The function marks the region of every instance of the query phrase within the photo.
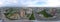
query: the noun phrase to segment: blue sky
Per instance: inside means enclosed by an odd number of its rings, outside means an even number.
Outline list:
[[[3,6],[22,6],[33,7],[43,7],[41,6],[46,7],[51,7],[60,6],[60,4],[59,0],[0,0],[0,7]]]

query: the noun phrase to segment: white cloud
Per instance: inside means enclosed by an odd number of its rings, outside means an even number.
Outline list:
[[[3,2],[0,2],[0,5],[3,5]]]
[[[48,4],[42,6],[46,7],[58,7],[56,6],[60,5],[60,2],[57,0],[48,0],[46,3]]]
[[[6,0],[10,3],[18,3],[18,1],[16,0]]]
[[[56,6],[60,5],[60,2],[57,0],[48,0],[47,2],[47,6]]]
[[[37,0],[33,2],[29,1],[25,3],[21,3],[29,7],[58,7],[56,6],[60,5],[60,2],[57,0],[46,0],[46,1],[47,4],[41,5],[35,5],[37,4],[34,4],[38,2],[42,0]],[[43,0],[41,1],[45,1],[45,0]]]
[[[45,0],[34,0],[34,1],[30,0],[25,2],[25,1],[21,0],[21,4],[29,7],[31,7],[31,6],[42,6],[42,5],[36,5],[37,2],[42,2],[43,1],[44,2]],[[47,0],[46,0],[47,1]]]
[[[22,1],[24,0],[19,1],[21,2],[21,4],[26,6],[28,5],[32,5],[37,2],[33,1],[35,2],[31,2],[31,0],[25,1],[26,0]]]
[[[3,2],[0,2],[0,7],[1,7],[5,4]]]
[[[22,5],[30,7],[30,6],[33,7],[44,7],[42,6],[47,7],[53,7],[60,6],[60,1],[59,3],[60,0],[25,0],[27,1],[23,0],[19,0],[20,1]],[[14,3],[12,4],[17,4],[18,2],[18,0],[4,0],[0,0],[0,6],[7,4]],[[37,2],[44,2],[44,1],[48,4],[40,5],[36,5]],[[6,1],[7,1],[7,2],[6,3]],[[19,5],[20,5],[20,4],[19,3]]]

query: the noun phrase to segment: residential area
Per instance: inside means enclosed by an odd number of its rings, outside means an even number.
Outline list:
[[[7,21],[8,22],[12,20],[37,20],[37,21],[57,21],[57,20],[60,20],[60,9],[59,8],[47,8],[47,7],[8,7],[8,8],[7,7],[6,8],[3,7],[3,8],[0,9],[0,15],[1,16],[0,19],[4,19],[4,21]],[[8,20],[10,20],[8,21]]]

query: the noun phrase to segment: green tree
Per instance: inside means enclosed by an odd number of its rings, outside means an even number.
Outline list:
[[[47,13],[46,10],[46,9],[43,10],[37,13],[39,14],[43,14],[44,17],[48,18],[49,17],[53,17],[53,15]]]
[[[35,20],[34,13],[32,11],[31,18],[30,16],[29,20]]]

